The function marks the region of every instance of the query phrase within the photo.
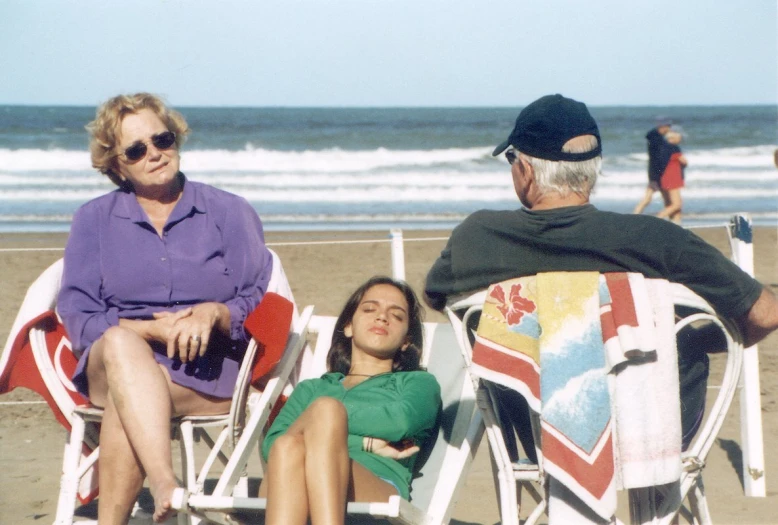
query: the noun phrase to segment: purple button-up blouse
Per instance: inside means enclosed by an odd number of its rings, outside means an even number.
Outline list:
[[[187,180],[180,174],[184,183],[183,193],[164,227],[162,237],[157,233],[132,193],[117,190],[86,203],[74,215],[64,258],[64,272],[57,308],[76,352],[81,354],[73,380],[81,394],[89,394],[85,368],[91,346],[109,327],[118,325],[120,318],[150,319],[156,311],[174,311],[203,302],[221,302],[229,308],[231,319],[231,332],[228,338],[214,335],[205,355],[185,364],[176,359],[167,358],[164,345],[153,344],[156,360],[168,368],[173,381],[202,393],[222,398],[231,397],[240,363],[248,339],[243,327],[244,319],[257,305],[267,289],[272,269],[272,257],[264,243],[264,236],[260,218],[245,199],[207,185]]]

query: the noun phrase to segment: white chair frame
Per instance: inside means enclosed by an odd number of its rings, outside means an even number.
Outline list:
[[[386,502],[347,503],[348,517],[368,517],[372,519],[383,519],[395,524],[427,524],[432,525],[448,523],[458,491],[464,483],[468,468],[474,456],[484,429],[480,415],[475,405],[475,391],[466,366],[447,354],[443,360],[456,364],[453,385],[457,406],[455,417],[449,422],[450,438],[444,439],[442,430],[430,458],[422,471],[422,476],[413,481],[413,503],[394,495]],[[183,512],[217,523],[228,525],[256,522],[257,515],[264,512],[267,502],[265,498],[231,496],[217,487],[211,495],[187,495],[181,490],[177,491],[173,506]],[[310,324],[310,333],[317,335],[315,345],[306,348],[301,379],[320,376],[326,369],[326,358],[335,322],[335,317],[314,316]],[[430,362],[430,350],[434,340],[441,345],[439,352],[450,352],[456,344],[453,331],[448,324],[425,323],[425,346],[422,361],[434,373],[434,364]],[[247,459],[247,452],[261,445],[263,427],[250,420],[219,484],[228,476],[230,469],[239,470]],[[227,479],[224,486],[229,486],[231,479]]]
[[[707,416],[688,450],[682,454],[683,468],[678,491],[662,493],[661,504],[657,507],[657,492],[654,488],[629,490],[630,523],[668,525],[679,515],[689,523],[705,525],[712,524],[702,479],[702,472],[708,454],[719,432],[738,387],[743,359],[743,346],[740,332],[734,323],[719,316],[707,302],[682,285],[671,283],[675,305],[690,307],[700,311],[677,322],[675,328],[676,334],[685,327],[699,321],[713,322],[721,329],[727,340],[727,360],[720,390],[712,406],[706,410]],[[538,464],[525,461],[515,463],[510,460],[499,419],[495,385],[479,380],[477,388],[478,407],[482,414],[486,428],[501,519],[503,525],[518,525],[521,521],[521,494],[525,489],[537,505],[523,523],[527,525],[535,524],[546,511],[545,480],[540,449],[536,448],[538,455]],[[468,331],[468,321],[471,316],[480,312],[486,295],[484,290],[472,295],[452,300],[446,308],[446,314],[459,335],[457,339],[468,363],[472,363],[472,348]],[[688,499],[688,508],[681,504]]]
[[[171,438],[180,441],[182,483],[189,494],[203,494],[206,480],[218,459],[224,465],[229,460],[225,450],[233,450],[245,427],[247,406],[267,419],[273,406],[287,383],[301,352],[308,324],[314,309],[310,305],[299,316],[294,305],[294,322],[281,363],[275,367],[263,393],[250,393],[251,374],[258,343],[252,339],[242,359],[229,413],[211,416],[189,416],[173,419]],[[49,360],[45,330],[34,328],[29,331],[30,345],[41,375],[51,394],[72,426],[64,448],[61,480],[54,525],[71,525],[75,521],[76,498],[81,480],[99,460],[99,448],[97,426],[102,418],[102,409],[89,406],[78,406],[70,410],[74,403],[66,391],[73,386],[63,384],[62,374],[56,371]],[[46,310],[55,309],[64,261],[60,259],[54,263],[31,285],[13,328],[9,341],[25,321]],[[294,301],[279,258],[271,249],[273,268],[269,289]],[[196,471],[194,443],[203,441],[210,449],[199,472]],[[244,470],[231,489],[236,494],[247,494],[247,476]],[[178,518],[179,524],[190,523],[194,524],[200,521],[181,514]],[[93,449],[89,455],[82,456],[83,445]],[[215,440],[208,429],[219,429]],[[88,523],[94,520],[78,520],[78,523]],[[137,503],[132,516],[140,509]]]

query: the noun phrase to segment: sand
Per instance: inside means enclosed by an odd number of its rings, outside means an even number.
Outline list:
[[[37,394],[21,389],[0,397],[0,466],[0,512],[0,524],[29,524],[52,523],[55,515],[65,431],[53,418],[47,406],[39,403]],[[267,241],[279,254],[299,305],[315,304],[317,315],[336,315],[347,296],[355,286],[374,274],[391,274],[391,261],[388,231],[368,232],[267,233]],[[778,458],[773,449],[778,433],[778,334],[773,334],[759,345],[767,491],[767,498],[745,498],[739,473],[742,458],[737,399],[710,456],[704,477],[713,519],[718,524],[778,524],[778,490],[771,481],[778,471]],[[62,256],[66,234],[0,234],[0,341],[4,342],[28,286],[47,266]],[[492,524],[500,522],[488,455],[488,446],[484,438],[454,511],[454,524]],[[448,232],[405,231],[405,259],[407,280],[420,291],[426,273],[444,245]],[[756,228],[755,233],[755,272],[760,281],[778,290],[775,228]],[[725,229],[699,229],[698,234],[728,254]],[[294,244],[310,242],[369,240],[375,242],[328,244]],[[444,322],[443,315],[428,311],[427,321]],[[27,247],[34,251],[2,251]]]

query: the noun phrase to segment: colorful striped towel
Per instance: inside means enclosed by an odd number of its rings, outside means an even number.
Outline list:
[[[647,281],[640,274],[581,272],[554,272],[510,280],[491,286],[487,293],[473,351],[473,373],[480,377],[515,389],[526,398],[531,408],[541,415],[541,446],[544,470],[575,495],[599,516],[609,520],[616,512],[616,488],[660,484],[653,475],[638,480],[632,477],[626,486],[620,469],[622,449],[615,442],[616,434],[639,435],[646,429],[630,424],[624,428],[612,417],[613,410],[635,414],[648,409],[669,413],[665,401],[648,406],[635,406],[625,399],[618,403],[612,402],[612,388],[620,396],[616,378],[634,362],[649,366],[657,361],[658,347],[669,344],[675,350],[674,333],[672,329],[672,302],[668,293],[669,309],[655,310]],[[667,474],[676,479],[680,474],[680,414],[675,422],[655,427],[663,429],[661,465],[677,465],[677,473]],[[675,372],[675,393],[662,392],[675,404],[670,412],[679,414],[676,360],[663,352],[663,363],[669,359]],[[655,452],[624,452],[628,471],[631,457],[639,458],[642,466]],[[667,460],[667,442],[674,442],[677,436],[678,455]],[[660,323],[663,331],[657,332],[656,315],[669,316],[669,332],[667,322]],[[553,494],[549,494],[550,522],[553,518]],[[652,446],[640,440],[638,447]]]

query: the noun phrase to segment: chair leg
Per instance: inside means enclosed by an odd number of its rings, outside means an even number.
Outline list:
[[[704,525],[712,525],[712,519],[704,490],[703,480],[701,476],[698,476],[693,487],[689,492],[688,497],[692,515],[694,519],[695,524]]]
[[[182,421],[179,426],[181,462],[182,468],[182,476],[185,488],[191,493],[196,493],[196,469],[194,459],[194,429],[192,423],[187,421]]]
[[[200,493],[197,486],[194,445],[194,434],[195,430],[193,424],[189,421],[182,421],[179,425],[182,477],[187,492],[192,493]],[[197,525],[202,521],[197,517],[179,511],[177,518],[178,525]]]
[[[81,455],[86,423],[82,418],[74,415],[70,434],[64,448],[62,472],[56,515],[54,525],[71,525],[73,521],[79,484],[78,469]]]
[[[492,466],[492,471],[496,492],[502,525],[519,525],[520,521],[519,514],[520,510],[519,503],[519,489],[511,470],[509,479],[505,468],[502,465],[503,462],[495,458],[494,451],[490,442],[490,459]],[[487,429],[487,433],[493,429]]]
[[[539,502],[537,506],[533,511],[527,518],[524,523],[524,525],[536,525],[537,521],[543,514],[546,510],[546,502],[545,498]]]
[[[525,492],[532,498],[536,505],[536,506],[524,522],[524,525],[534,525],[546,510],[546,501],[545,496],[540,493],[536,487],[536,483],[532,481],[521,481],[517,483],[518,487],[518,518],[520,523],[523,504],[522,495]]]
[[[630,522],[634,524],[639,524],[641,525],[654,523],[657,513],[656,493],[654,487],[629,489],[628,494],[630,513]]]

